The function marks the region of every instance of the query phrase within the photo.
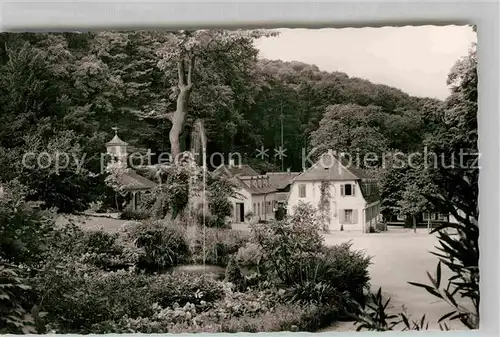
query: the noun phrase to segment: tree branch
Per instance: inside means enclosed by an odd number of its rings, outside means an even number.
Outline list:
[[[175,112],[173,112],[158,114],[154,110],[146,114],[142,114],[140,117],[147,119],[162,120],[169,120],[171,123]]]

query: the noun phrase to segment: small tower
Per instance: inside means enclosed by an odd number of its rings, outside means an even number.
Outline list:
[[[107,153],[112,156],[117,163],[121,166],[125,168],[127,167],[127,148],[128,144],[120,139],[117,134],[118,128],[116,127],[111,128],[115,131],[115,135],[110,141],[105,144],[106,145]]]

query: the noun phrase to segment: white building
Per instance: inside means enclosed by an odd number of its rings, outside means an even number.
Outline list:
[[[333,231],[342,229],[347,231],[356,230],[367,232],[371,226],[375,226],[376,222],[381,219],[380,210],[380,200],[375,179],[371,178],[367,173],[360,169],[346,164],[332,153],[328,152],[321,157],[313,166],[294,178],[287,201],[287,213],[292,214],[294,209],[301,201],[310,204],[317,209],[321,199],[322,189],[329,191],[329,230]]]
[[[281,197],[277,188],[270,183],[270,177],[267,175],[261,175],[248,165],[236,165],[231,161],[229,165],[220,165],[213,173],[215,176],[222,175],[232,180],[238,187],[236,191],[239,196],[230,198],[230,201],[233,207],[233,211],[232,220],[236,223],[246,222],[252,218],[257,218],[263,220],[269,220],[274,219],[274,210]]]

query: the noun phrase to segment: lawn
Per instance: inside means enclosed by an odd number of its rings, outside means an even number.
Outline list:
[[[67,223],[72,222],[79,225],[82,229],[97,230],[101,229],[106,232],[113,233],[118,232],[123,224],[127,222],[127,220],[116,219],[102,216],[102,217],[93,216],[73,215],[66,214],[60,215],[57,219],[57,224],[63,224]]]
[[[369,269],[373,289],[377,290],[382,287],[384,296],[390,297],[394,312],[400,312],[403,305],[406,306],[407,312],[415,319],[420,318],[424,313],[429,320],[429,329],[439,329],[437,321],[440,317],[450,311],[450,307],[444,302],[427,293],[424,289],[417,288],[407,283],[409,281],[429,284],[426,272],[430,271],[433,276],[438,259],[430,253],[438,242],[435,236],[428,234],[427,229],[419,229],[415,234],[412,229],[390,228],[387,232],[375,234],[367,234],[352,232],[339,232],[325,235],[325,242],[332,245],[347,241],[352,240],[354,249],[365,250],[372,258],[373,263]],[[342,322],[325,331],[348,331],[353,330],[353,323]],[[449,325],[455,329],[459,329],[463,326],[458,322]],[[449,270],[443,270],[443,281],[449,277]]]

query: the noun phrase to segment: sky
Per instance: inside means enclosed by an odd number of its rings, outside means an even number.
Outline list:
[[[378,84],[384,84],[398,88],[410,95],[443,99],[449,95],[449,90],[446,84],[447,75],[454,64],[460,57],[467,55],[471,43],[476,41],[476,35],[469,26],[407,26],[401,27],[322,29],[279,29],[280,33],[277,37],[263,38],[255,42],[260,52],[260,57],[270,59],[280,59],[284,61],[299,61],[316,65],[322,70],[343,72],[352,77],[360,77]]]

